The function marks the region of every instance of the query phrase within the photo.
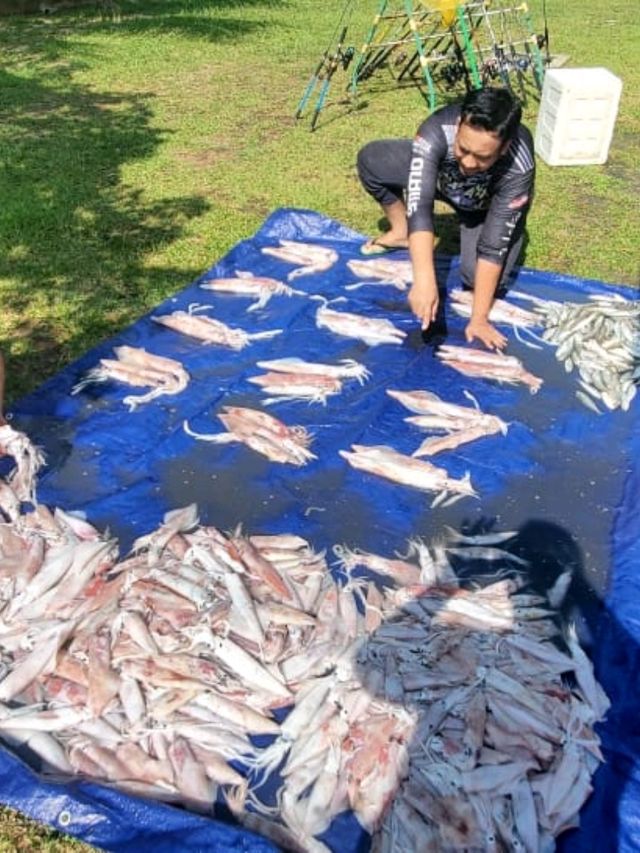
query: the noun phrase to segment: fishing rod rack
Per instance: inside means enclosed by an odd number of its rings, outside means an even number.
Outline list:
[[[347,43],[349,28],[348,13],[353,14],[354,0],[348,0],[335,33],[309,81],[296,110],[296,118],[301,118],[311,106],[311,129],[315,130],[322,111],[330,103],[329,88],[336,73],[343,77],[338,102],[354,107],[362,90],[372,91],[378,88],[417,86],[425,97],[430,111],[435,110],[443,95],[447,97],[487,85],[507,85],[525,105],[530,97],[539,98],[549,56],[542,53],[548,38],[535,34],[527,3],[508,0],[475,0],[457,3],[453,0],[379,0],[377,11],[359,48]]]

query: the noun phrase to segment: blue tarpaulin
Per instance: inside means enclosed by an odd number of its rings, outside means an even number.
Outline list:
[[[434,357],[438,338],[425,341],[407,306],[406,294],[385,283],[345,290],[357,280],[345,264],[358,256],[363,236],[315,212],[284,209],[272,214],[254,236],[240,243],[202,277],[117,336],[87,353],[14,407],[14,424],[45,450],[48,463],[39,480],[38,499],[51,506],[84,511],[93,524],[118,536],[123,555],[136,537],[157,527],[168,510],[196,501],[202,521],[228,530],[241,523],[248,533],[299,532],[319,550],[340,543],[388,555],[403,549],[409,536],[436,537],[443,526],[519,530],[518,553],[532,561],[532,584],[545,590],[567,566],[574,574],[565,616],[575,620],[613,707],[600,728],[606,761],[594,776],[594,793],[582,812],[582,828],[565,833],[559,846],[570,851],[609,850],[640,850],[640,715],[638,711],[640,620],[640,408],[635,400],[629,410],[595,414],[576,400],[577,378],[556,361],[553,348],[531,349],[510,334],[509,351],[545,382],[536,396],[523,386],[506,386],[461,376]],[[0,801],[107,850],[269,851],[274,846],[229,825],[85,783],[46,784],[8,752],[0,753]],[[430,389],[446,400],[468,406],[464,391],[472,392],[483,409],[509,423],[508,435],[491,436],[439,455],[436,461],[458,479],[468,472],[480,498],[465,498],[450,506],[431,507],[431,496],[351,469],[338,453],[353,444],[388,445],[410,455],[425,436],[404,420],[408,413],[385,393],[387,389]],[[262,408],[261,390],[247,379],[261,372],[255,362],[287,356],[334,363],[347,358],[362,362],[372,374],[363,386],[353,381],[324,406],[299,402],[279,403],[268,410],[288,424],[303,425],[312,435],[316,460],[301,468],[275,464],[241,444],[214,445],[197,442],[182,430],[185,419],[200,433],[223,431],[216,414],[224,404]],[[74,396],[70,391],[88,372],[122,342],[182,361],[192,380],[178,396],[158,398],[130,414],[122,400],[132,389],[113,382],[90,385]],[[210,277],[233,276],[240,270],[284,280],[294,266],[260,251],[282,239],[318,243],[338,250],[340,260],[326,272],[296,278],[292,285],[308,295],[274,296],[264,308],[247,313],[248,299],[201,289],[200,284]],[[200,343],[153,322],[152,317],[195,304],[211,306],[211,316],[251,333],[279,329],[283,334],[255,342],[238,352]],[[318,303],[310,294],[337,300],[331,307],[389,320],[408,334],[401,345],[370,346],[315,326]],[[583,301],[590,293],[617,292],[634,299],[633,290],[522,268],[516,289],[555,300]],[[352,818],[343,815],[324,838],[339,853],[367,849],[367,838]],[[464,345],[464,320],[446,310],[446,342]],[[457,285],[457,259],[440,258],[437,269],[441,287]]]

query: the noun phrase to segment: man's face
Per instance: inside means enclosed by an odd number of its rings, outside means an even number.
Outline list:
[[[509,142],[504,143],[495,133],[475,127],[463,122],[459,122],[454,142],[454,155],[461,171],[466,177],[486,171],[505,153],[509,146]]]

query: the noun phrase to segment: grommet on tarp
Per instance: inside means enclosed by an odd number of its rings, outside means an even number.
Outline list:
[[[61,827],[67,827],[71,824],[72,818],[71,812],[68,810],[62,810],[58,816],[58,822]]]

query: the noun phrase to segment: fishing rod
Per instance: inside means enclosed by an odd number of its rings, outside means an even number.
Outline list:
[[[346,71],[346,69],[353,55],[353,50],[349,51],[343,52],[342,48],[346,37],[347,28],[345,25],[340,36],[334,53],[328,58],[326,74],[317,100],[311,122],[311,131],[315,130],[316,124],[320,113],[324,105],[332,77],[340,63]]]
[[[340,32],[340,28],[348,13],[350,14],[353,4],[355,0],[347,0],[327,46],[316,68],[309,81],[295,112],[295,119],[300,118],[315,88],[320,81],[323,69],[327,66],[328,72],[335,59],[335,55],[342,47],[346,34],[347,26],[344,25],[338,40],[338,48],[334,53],[330,53],[336,34]],[[335,68],[331,72],[331,76]]]

